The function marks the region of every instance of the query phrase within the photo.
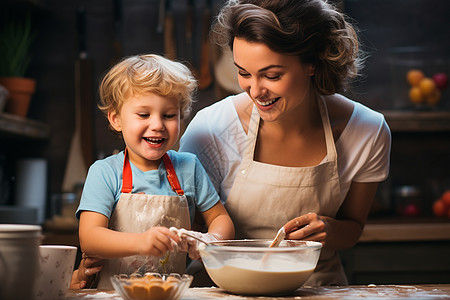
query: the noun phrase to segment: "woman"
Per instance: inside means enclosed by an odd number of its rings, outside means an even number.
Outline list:
[[[379,183],[388,177],[391,136],[389,129],[382,115],[339,94],[344,91],[350,80],[356,77],[362,64],[356,31],[335,8],[323,0],[231,0],[223,7],[213,28],[215,36],[232,50],[234,62],[238,70],[238,82],[245,93],[229,97],[200,111],[190,123],[180,142],[180,150],[195,153],[207,171],[235,225],[236,238],[273,238],[283,225],[289,239],[320,241],[324,246],[316,270],[305,285],[345,285],[347,281],[336,250],[352,247],[358,240],[362,232]]]

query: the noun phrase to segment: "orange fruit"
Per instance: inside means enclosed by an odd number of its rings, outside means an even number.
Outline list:
[[[428,78],[425,78],[421,80],[419,84],[419,87],[421,91],[424,96],[430,95],[436,90],[436,86],[434,81],[432,79]]]
[[[407,72],[407,80],[410,85],[415,86],[419,85],[420,81],[425,77],[423,72],[420,70],[416,69],[412,69]]]
[[[435,89],[431,94],[426,96],[425,98],[426,102],[430,105],[436,105],[439,101],[441,97],[441,92],[437,89]]]
[[[447,207],[443,201],[442,199],[438,199],[433,203],[432,210],[434,215],[440,217],[447,216],[448,212],[447,211]]]
[[[422,92],[420,88],[416,86],[413,86],[409,91],[409,98],[411,102],[418,104],[423,102],[424,98]]]
[[[444,203],[449,207],[450,207],[450,190],[448,190],[444,192],[441,198]]]

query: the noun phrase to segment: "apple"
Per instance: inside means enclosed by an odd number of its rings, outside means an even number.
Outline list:
[[[410,204],[406,206],[403,213],[407,216],[419,216],[421,213],[420,208],[416,205],[414,204]]]
[[[437,88],[442,91],[448,87],[448,78],[447,74],[443,73],[437,73],[433,75],[433,81],[434,81]]]

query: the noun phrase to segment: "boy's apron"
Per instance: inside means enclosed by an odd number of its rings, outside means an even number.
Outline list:
[[[168,155],[164,154],[163,159],[167,174],[167,178],[172,188],[177,194],[177,196],[134,194],[132,193],[132,173],[126,150],[125,155],[122,180],[122,193],[109,221],[109,228],[120,232],[141,233],[155,226],[173,227],[190,229],[190,219],[187,199],[184,192],[181,188],[172,163]],[[100,275],[98,289],[112,289],[112,285],[110,281],[111,276],[117,274],[130,274],[136,271],[145,264],[143,271],[150,272],[168,273],[172,272],[184,274],[186,265],[186,253],[173,252],[169,252],[162,257],[144,256],[132,256],[121,258],[104,260],[104,265]]]
[[[231,190],[225,204],[226,208],[234,223],[236,232],[236,239],[273,239],[281,227],[293,218],[312,212],[322,215],[331,217],[335,216],[341,204],[340,197],[340,188],[337,164],[337,156],[326,106],[323,98],[319,96],[318,101],[325,134],[327,153],[326,159],[317,166],[307,167],[288,167],[262,163],[253,160],[259,126],[260,116],[255,106],[253,109],[247,136],[248,144]],[[348,284],[337,253],[325,247],[321,252],[320,260],[314,272],[304,285],[319,285]]]

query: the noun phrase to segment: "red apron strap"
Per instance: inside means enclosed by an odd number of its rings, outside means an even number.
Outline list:
[[[162,158],[166,169],[167,177],[168,180],[173,190],[180,196],[184,195],[184,191],[181,187],[173,165],[171,160],[167,153],[165,153]]]
[[[122,183],[122,187],[121,192],[124,193],[131,193],[132,191],[132,172],[128,157],[127,150],[127,148],[125,148],[124,153],[124,162],[123,166]]]

